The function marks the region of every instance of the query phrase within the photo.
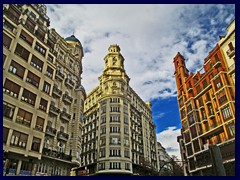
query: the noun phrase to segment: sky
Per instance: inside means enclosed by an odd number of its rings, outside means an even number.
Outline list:
[[[173,58],[179,52],[185,57],[187,68],[194,73],[201,68],[204,59],[215,46],[218,41],[220,35],[226,35],[226,28],[235,17],[235,5],[221,4],[161,4],[66,4],[47,4],[47,14],[50,19],[50,27],[55,28],[58,33],[64,38],[71,36],[73,34],[80,40],[84,50],[83,65],[82,83],[88,93],[99,84],[98,78],[102,73],[104,65],[104,58],[108,51],[108,47],[112,44],[118,44],[121,49],[121,53],[125,59],[125,66],[126,72],[131,79],[130,85],[144,101],[151,101],[152,105],[153,120],[156,124],[157,139],[166,149],[170,155],[176,155],[180,160],[180,155],[179,146],[177,142],[177,136],[180,135],[181,124],[178,110],[176,84],[175,85]]]

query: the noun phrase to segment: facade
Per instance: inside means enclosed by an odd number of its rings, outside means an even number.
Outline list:
[[[46,6],[37,4],[5,4],[3,7],[3,104],[3,163],[5,175],[69,175],[71,167],[80,166],[81,132],[81,119],[83,116],[83,108],[85,97],[85,91],[81,84],[82,64],[83,50],[80,41],[73,36],[69,37],[64,40],[54,29],[48,29],[50,21],[46,14]]]
[[[235,20],[233,20],[230,25],[229,25],[227,29],[228,33],[227,32],[226,36],[220,36],[220,40],[218,43],[221,49],[221,51],[224,56],[226,65],[228,69],[228,73],[231,78],[232,81],[235,86]]]
[[[157,171],[158,167],[155,125],[152,121],[152,117],[151,104],[143,102],[143,101],[129,85],[129,78],[124,69],[124,59],[120,52],[120,47],[117,45],[111,45],[108,49],[108,53],[104,59],[105,64],[103,72],[99,79],[99,85],[88,94],[84,106],[84,116],[82,132],[81,166],[76,174],[77,176],[87,172],[92,175],[134,175],[141,175],[143,170],[150,172],[153,170]]]
[[[164,172],[167,172],[172,170],[171,158],[168,153],[167,153],[165,149],[161,144],[160,142],[157,142],[157,146],[158,156],[159,167],[158,172],[159,170],[159,175],[164,174]]]
[[[211,157],[209,150],[209,146],[213,145],[217,145],[220,149],[223,161],[227,175],[233,175],[235,171],[235,101],[234,84],[229,75],[228,67],[226,65],[224,56],[218,44],[217,44],[215,48],[210,52],[207,58],[205,58],[202,69],[198,71],[194,74],[189,72],[186,67],[184,58],[179,52],[174,59],[176,85],[177,85],[179,111],[182,125],[182,137],[177,138],[180,144],[182,158],[186,165],[184,171],[186,175],[213,175]]]

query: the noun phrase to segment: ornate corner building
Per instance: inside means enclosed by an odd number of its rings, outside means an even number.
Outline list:
[[[184,171],[185,175],[213,175],[212,168],[211,156],[209,152],[209,145],[217,145],[220,149],[225,169],[227,175],[234,175],[235,171],[235,89],[235,20],[229,25],[227,35],[221,38],[215,47],[204,60],[204,63],[201,69],[194,74],[189,72],[186,67],[184,58],[179,52],[174,59],[176,85],[177,85],[179,111],[182,125],[182,135],[177,138],[180,145],[181,153],[184,164]]]
[[[78,176],[85,170],[87,170],[89,174],[96,175],[138,175],[150,173],[154,170],[157,171],[158,167],[157,153],[157,149],[155,125],[152,121],[152,117],[151,104],[143,102],[143,101],[129,85],[129,78],[124,69],[124,59],[120,52],[120,47],[117,45],[111,45],[108,49],[108,53],[104,59],[105,64],[103,72],[99,79],[99,85],[88,94],[84,106],[84,116],[82,134],[81,167],[78,170]]]
[[[83,118],[83,111],[84,101],[86,97],[85,91],[81,83],[82,65],[83,49],[79,40],[73,36],[64,39],[53,29],[49,29],[50,20],[46,14],[46,6],[37,4],[5,4],[3,7],[3,114],[3,167],[4,175],[69,175],[71,167],[80,166],[81,136],[81,121]]]

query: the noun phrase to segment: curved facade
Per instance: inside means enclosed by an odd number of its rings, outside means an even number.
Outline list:
[[[124,67],[124,59],[120,52],[120,47],[117,45],[111,45],[108,50],[108,54],[104,57],[105,64],[103,73],[99,78],[100,84],[93,90],[89,93],[85,101],[84,119],[82,135],[83,143],[81,157],[81,166],[83,169],[87,169],[89,174],[129,174],[140,173],[135,171],[135,166],[144,166],[147,162],[149,166],[154,169],[157,169],[156,145],[156,139],[155,126],[152,122],[150,103],[146,104],[141,99],[133,90],[129,85],[129,78],[126,73]]]

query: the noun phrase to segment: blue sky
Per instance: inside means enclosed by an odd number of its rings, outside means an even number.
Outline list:
[[[153,120],[157,126],[157,138],[168,151],[170,155],[177,155],[179,158],[179,150],[176,138],[180,133],[181,127],[176,96],[176,84],[175,86],[173,59],[179,50],[185,57],[187,66],[189,70],[195,72],[202,66],[204,58],[208,56],[208,52],[215,46],[219,39],[219,35],[226,35],[226,28],[235,17],[235,6],[226,4],[174,4],[146,4],[142,5],[132,4],[123,4],[117,5],[101,4],[93,5],[89,4],[59,5],[47,5],[48,11],[48,15],[51,20],[51,27],[55,28],[57,32],[65,38],[73,34],[81,41],[84,50],[82,83],[88,93],[99,84],[98,78],[101,74],[104,66],[103,59],[107,53],[107,50],[110,44],[118,44],[125,59],[125,69],[130,78],[130,85],[139,95],[145,101],[151,101],[153,109]]]

